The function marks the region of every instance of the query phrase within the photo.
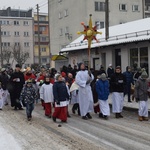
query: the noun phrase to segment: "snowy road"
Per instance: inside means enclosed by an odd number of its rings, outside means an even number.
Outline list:
[[[0,150],[111,150],[146,150],[150,149],[150,122],[141,122],[137,121],[137,116],[136,112],[124,112],[124,119],[115,119],[113,113],[108,120],[99,119],[97,115],[93,114],[93,120],[83,120],[76,115],[71,115],[72,117],[68,119],[68,124],[63,123],[61,127],[57,127],[59,123],[55,123],[50,119],[45,117],[41,105],[37,104],[33,114],[33,119],[30,123],[26,120],[25,111],[16,111],[12,110],[9,106],[5,107],[3,111],[0,112]]]

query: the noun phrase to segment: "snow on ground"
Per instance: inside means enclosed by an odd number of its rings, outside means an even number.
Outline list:
[[[22,149],[13,136],[9,133],[8,132],[8,131],[4,129],[1,125],[0,123],[0,150],[12,150],[10,149],[15,150],[21,150]]]

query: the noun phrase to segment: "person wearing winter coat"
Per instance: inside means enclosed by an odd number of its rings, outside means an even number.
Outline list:
[[[139,116],[139,121],[148,121],[148,82],[147,80],[148,76],[146,72],[147,71],[143,71],[141,75],[136,82],[135,87],[135,95],[136,101],[140,102],[139,103],[139,108],[138,112]]]
[[[26,113],[28,121],[30,121],[32,117],[32,112],[34,108],[34,104],[36,99],[37,99],[37,94],[35,90],[32,85],[32,80],[28,79],[30,80],[27,80],[25,85],[22,90],[20,96],[20,101],[26,108]]]
[[[55,106],[54,112],[52,116],[53,117],[53,121],[56,122],[56,119],[60,119],[63,122],[67,122],[67,109],[69,96],[65,82],[63,80],[62,76],[59,74],[56,75],[56,80],[53,85],[53,94],[54,98]]]
[[[53,93],[53,84],[50,83],[50,78],[51,77],[47,76],[45,77],[45,81],[43,85],[41,86],[40,91],[40,98],[43,102],[44,100],[45,112],[45,116],[49,117],[50,118],[51,118],[52,112],[52,103],[54,102]]]
[[[98,81],[96,83],[96,90],[98,95],[100,110],[101,111],[99,115],[99,117],[101,117],[107,120],[108,118],[109,115],[110,117],[110,110],[108,102],[109,90],[109,82],[106,77],[106,74],[104,73],[102,74],[101,75],[99,80],[98,78]]]
[[[11,104],[12,107],[14,107],[14,110],[17,110],[17,107],[20,111],[21,110],[23,109],[19,101],[20,94],[22,90],[23,86],[25,83],[24,75],[21,71],[21,66],[18,64],[16,64],[16,68],[14,74],[13,72],[10,78],[10,82],[12,86],[12,88],[10,92]]]
[[[135,85],[134,84],[133,75],[131,71],[131,67],[129,65],[128,67],[127,65],[126,70],[123,74],[125,76],[126,80],[126,84],[124,92],[124,97],[127,93],[128,97],[128,102],[132,102],[130,98],[131,92],[131,84]]]
[[[115,70],[114,76],[113,74],[110,81],[110,83],[112,87],[112,112],[115,113],[116,118],[123,118],[123,116],[121,114],[123,108],[124,94],[124,88],[126,83],[126,79],[124,75],[121,72],[121,67],[119,66],[117,66]]]
[[[6,68],[2,68],[1,71],[0,79],[2,90],[3,88],[4,95],[3,99],[4,101],[4,105],[8,105],[8,97],[9,93],[8,90],[9,76],[6,71]]]

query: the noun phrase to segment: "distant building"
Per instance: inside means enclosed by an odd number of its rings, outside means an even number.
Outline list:
[[[29,59],[23,64],[26,66],[33,64],[33,25],[32,10],[27,10],[29,11],[17,9],[12,9],[9,7],[5,10],[0,10],[0,17],[1,35],[1,42],[2,52],[3,54],[6,50],[9,51],[13,51],[14,48],[18,49],[18,53],[15,54],[18,56],[18,60],[21,53],[22,52],[27,52],[29,55]],[[10,64],[12,68],[13,67],[14,67],[17,62],[15,61],[13,57],[7,61],[6,61],[3,56],[3,64]]]
[[[50,53],[49,42],[50,44],[49,39],[49,27],[48,14],[46,13],[40,13],[39,16],[39,28],[40,40],[39,42],[38,35],[38,23],[37,14],[34,14],[34,63],[37,64],[39,63],[39,46],[40,48],[40,52],[41,64],[45,66],[49,66],[50,64]],[[40,41],[40,45],[39,43]]]

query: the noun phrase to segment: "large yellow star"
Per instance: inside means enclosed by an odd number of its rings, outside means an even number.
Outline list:
[[[87,39],[88,41],[88,48],[92,47],[91,46],[91,44],[92,40],[96,40],[96,42],[99,42],[96,37],[97,34],[102,34],[102,32],[97,32],[97,26],[96,24],[93,28],[92,25],[92,14],[90,14],[89,24],[87,27],[83,22],[80,24],[84,26],[84,31],[80,32],[76,32],[79,34],[84,34],[85,35],[83,40]]]

